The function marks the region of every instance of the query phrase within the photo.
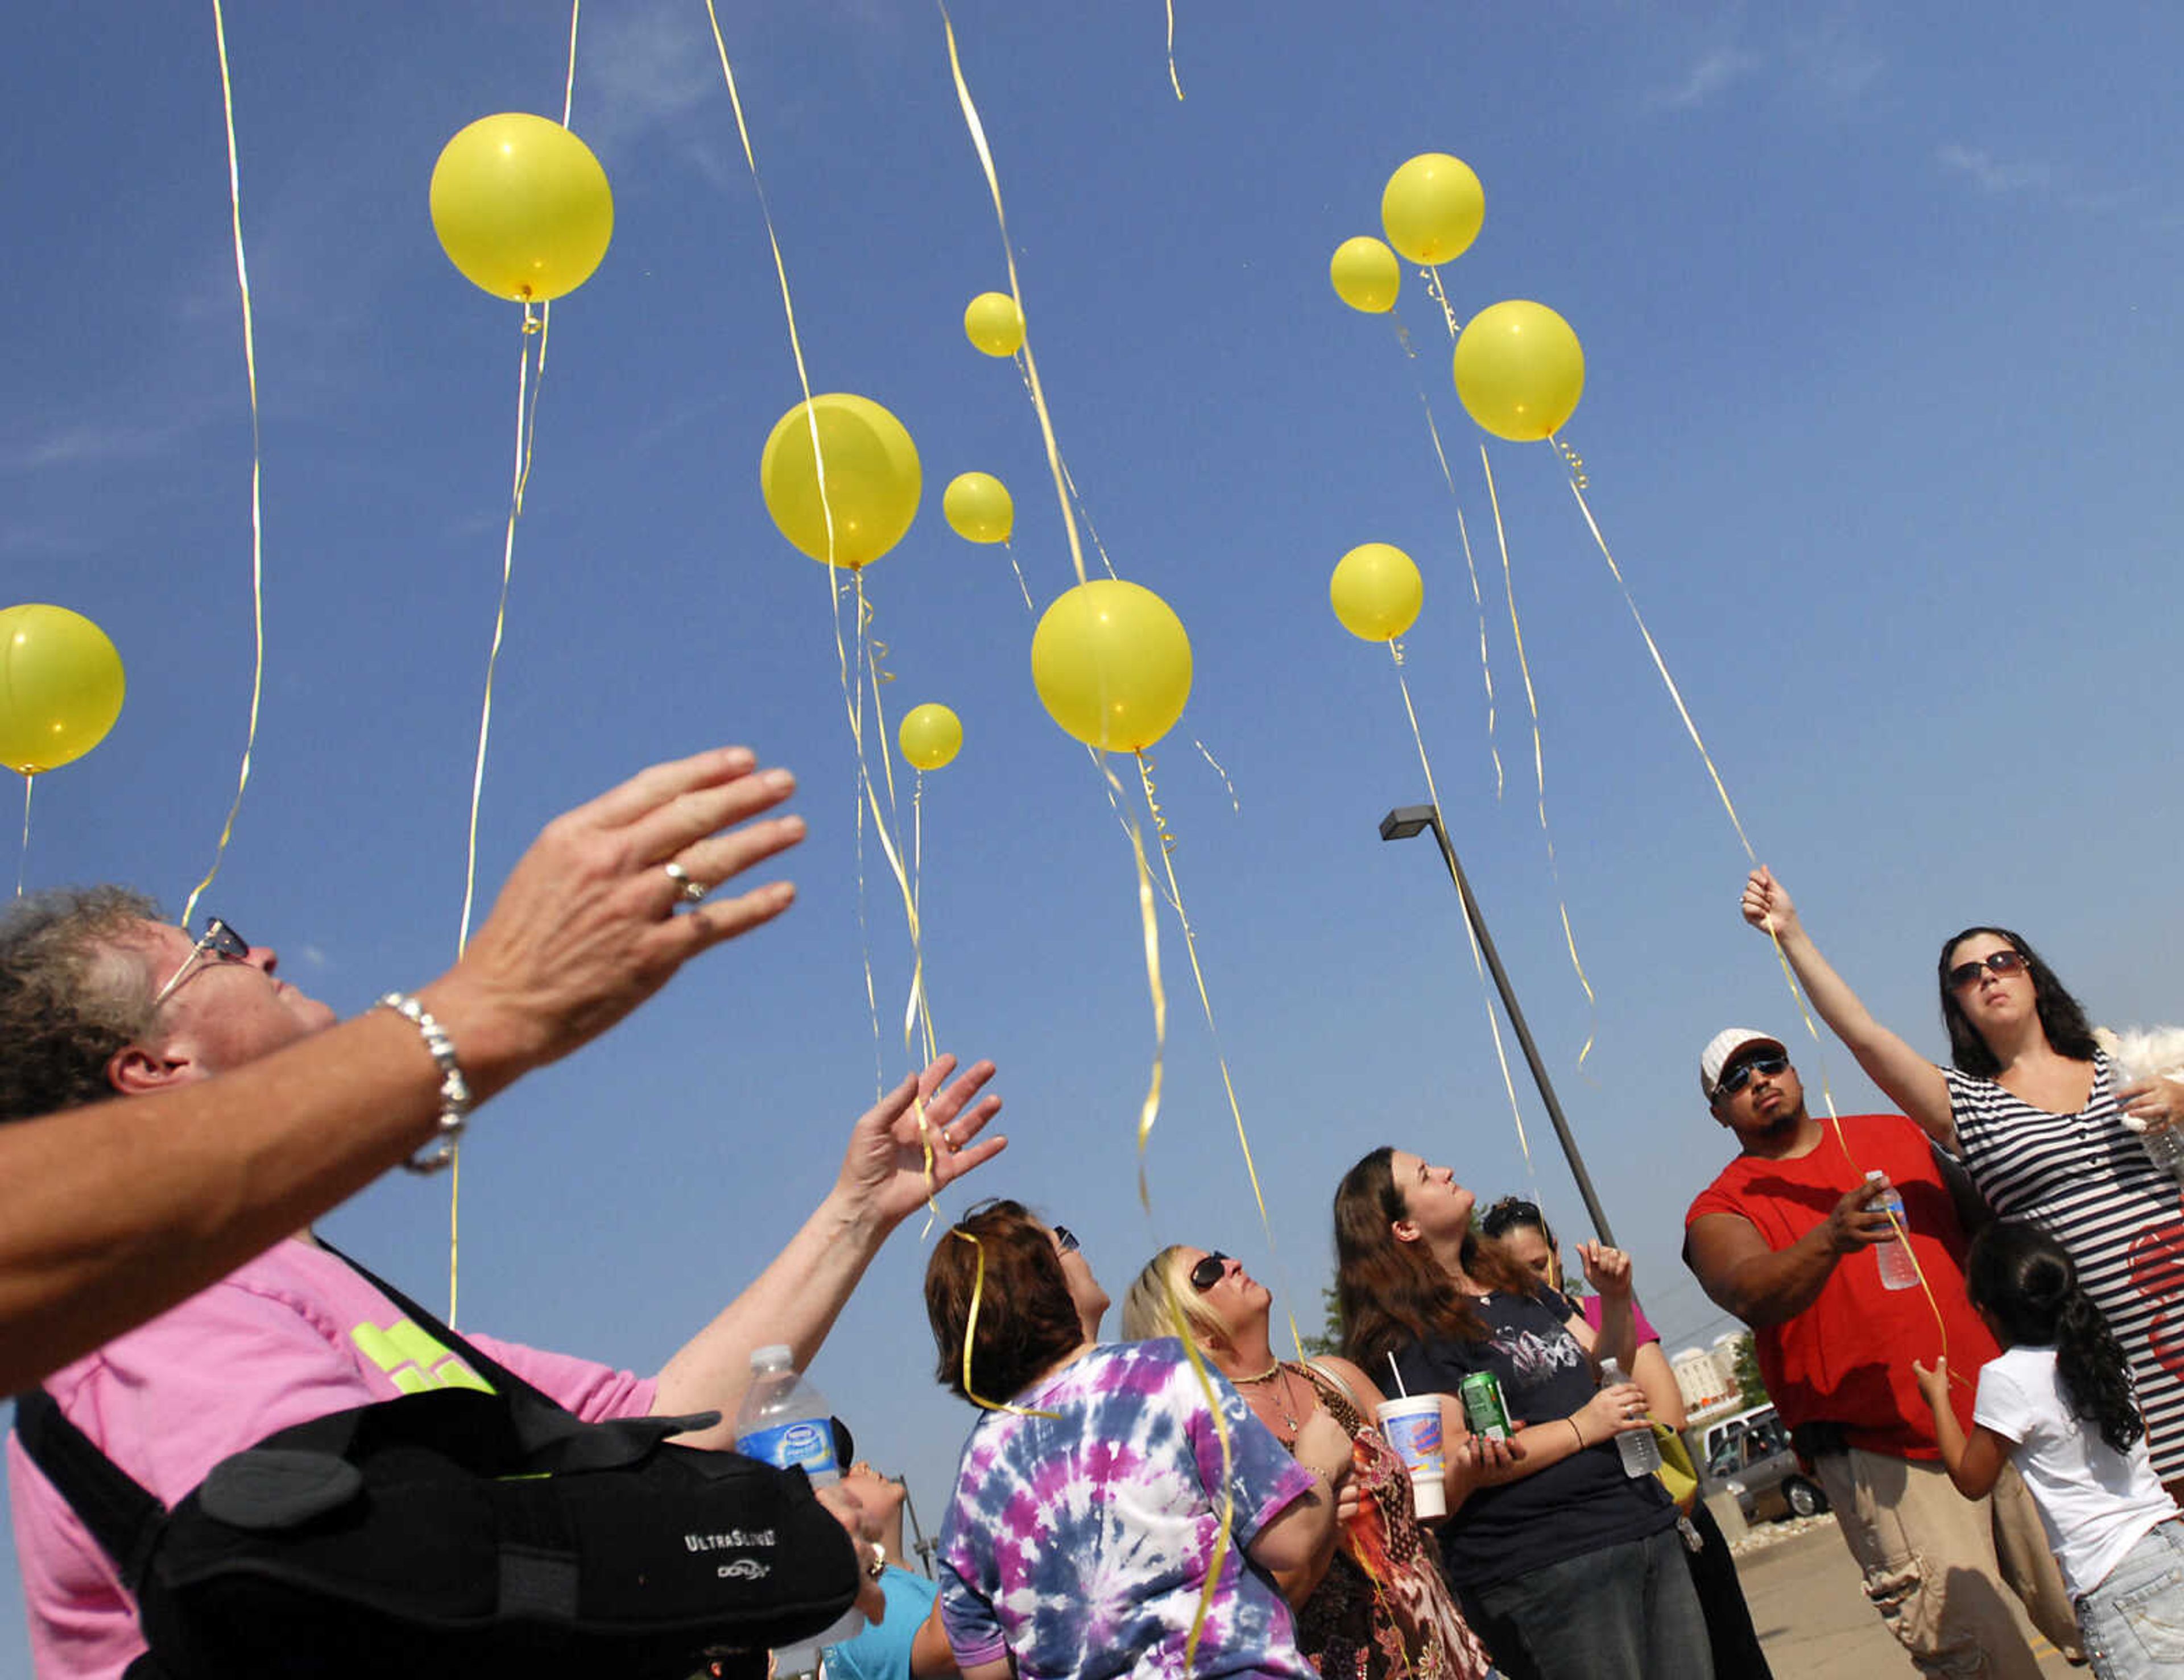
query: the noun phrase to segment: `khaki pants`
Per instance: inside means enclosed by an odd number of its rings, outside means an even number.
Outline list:
[[[1818,1457],[1814,1466],[1848,1546],[1864,1574],[1865,1592],[1922,1672],[1939,1676],[2037,1680],[2038,1666],[2003,1585],[2008,1584],[2047,1639],[2070,1655],[2077,1655],[2075,1616],[2031,1500],[2015,1470],[2007,1466],[1990,1499],[1971,1502],[1957,1492],[1939,1461],[1912,1461],[1854,1449]]]

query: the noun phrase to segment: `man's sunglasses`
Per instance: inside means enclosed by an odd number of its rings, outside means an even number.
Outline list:
[[[1224,1275],[1226,1266],[1230,1257],[1218,1250],[1208,1254],[1195,1265],[1189,1274],[1189,1282],[1195,1291],[1205,1293],[1218,1282]]]
[[[202,960],[241,961],[248,960],[250,948],[247,941],[222,920],[215,916],[208,918],[204,932],[193,946],[189,955],[153,997],[152,1008],[158,1009]]]
[[[1956,965],[1949,971],[1947,978],[1951,989],[1962,990],[1976,982],[1984,971],[2006,976],[2026,971],[2028,965],[2024,954],[2014,948],[2003,948],[1992,953],[1983,960],[1969,961]]]
[[[1786,1071],[1791,1063],[1786,1054],[1769,1054],[1753,1058],[1738,1064],[1723,1075],[1717,1084],[1716,1092],[1718,1097],[1731,1096],[1743,1089],[1754,1076],[1778,1076]]]

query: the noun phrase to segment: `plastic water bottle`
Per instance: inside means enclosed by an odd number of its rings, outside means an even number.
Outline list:
[[[2151,1128],[2139,1134],[2141,1143],[2156,1167],[2180,1182],[2184,1182],[2184,1123]]]
[[[1886,1289],[1898,1290],[1916,1287],[1920,1280],[1916,1265],[1904,1241],[1893,1236],[1875,1246],[1880,1279]],[[1908,1232],[1905,1207],[1901,1193],[1892,1186],[1885,1193],[1878,1194],[1866,1203],[1867,1210],[1892,1212],[1897,1223]],[[1883,1176],[1877,1171],[1868,1172],[1869,1182],[1876,1182]]]
[[[1632,1478],[1652,1475],[1660,1468],[1662,1461],[1659,1448],[1650,1427],[1643,1430],[1633,1430],[1618,1433],[1615,1438],[1625,1474]],[[1616,1360],[1604,1357],[1600,1362],[1601,1383],[1603,1388],[1626,1381]]]
[[[794,1368],[793,1349],[779,1344],[755,1349],[751,1355],[752,1381],[735,1417],[735,1449],[745,1455],[783,1468],[801,1467],[816,1488],[835,1483],[840,1477],[831,1407],[816,1387]],[[776,1673],[783,1677],[816,1673],[821,1649],[855,1636],[865,1626],[862,1614],[853,1607],[834,1623],[815,1636],[776,1649]]]

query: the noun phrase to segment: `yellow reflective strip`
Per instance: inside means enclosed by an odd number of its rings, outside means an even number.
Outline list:
[[[450,1355],[443,1363],[432,1368],[431,1374],[442,1387],[468,1388],[488,1394],[496,1393],[492,1384],[470,1369],[458,1355]]]
[[[430,1391],[437,1386],[427,1373],[412,1366],[406,1366],[388,1372],[391,1380],[404,1394],[415,1394]]]
[[[405,1318],[387,1327],[387,1339],[407,1360],[428,1371],[437,1362],[450,1356],[449,1350],[415,1323]]]
[[[408,1361],[408,1358],[380,1327],[366,1321],[355,1325],[350,1332],[353,1343],[365,1357],[383,1371],[391,1372]]]

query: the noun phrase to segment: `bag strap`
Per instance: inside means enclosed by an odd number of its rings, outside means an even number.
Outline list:
[[[432,1312],[349,1255],[321,1238],[317,1239],[321,1249],[351,1269],[451,1352],[459,1355],[474,1372],[492,1384],[498,1392],[521,1396],[559,1411],[566,1410],[525,1380],[483,1353]]]
[[[1339,1372],[1323,1365],[1316,1358],[1308,1357],[1303,1362],[1308,1372],[1330,1382],[1337,1388],[1362,1416],[1367,1416],[1367,1410],[1352,1387]]]
[[[16,1433],[28,1455],[58,1491],[111,1560],[131,1592],[136,1591],[167,1512],[165,1506],[119,1466],[70,1419],[47,1391],[38,1386],[14,1397]]]

